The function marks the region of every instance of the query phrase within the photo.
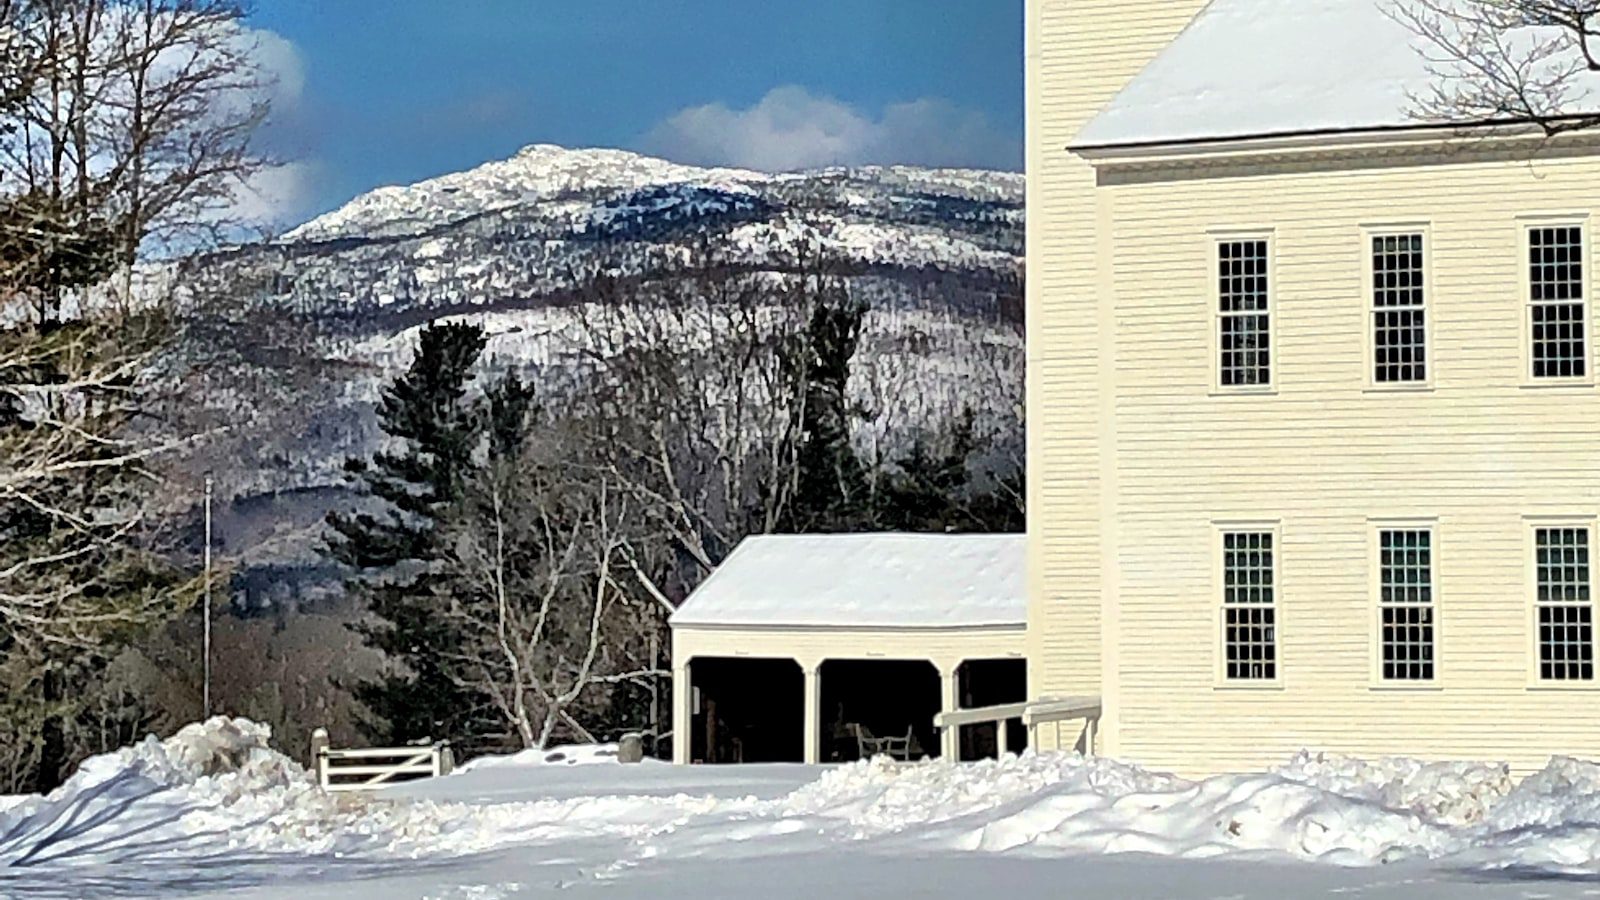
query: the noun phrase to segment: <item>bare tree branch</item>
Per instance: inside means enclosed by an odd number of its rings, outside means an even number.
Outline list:
[[[1594,92],[1600,67],[1596,46],[1600,2],[1596,0],[1392,0],[1388,13],[1418,36],[1434,83],[1428,90],[1412,96],[1413,114],[1421,120],[1461,125],[1530,125],[1549,137],[1600,126],[1600,99]]]

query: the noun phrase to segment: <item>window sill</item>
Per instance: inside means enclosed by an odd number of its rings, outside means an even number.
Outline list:
[[[1278,390],[1275,386],[1270,388],[1212,388],[1209,392],[1209,397],[1269,397],[1278,395]]]
[[[1383,682],[1369,685],[1369,691],[1376,693],[1442,693],[1445,688],[1441,685],[1435,682],[1402,683],[1394,682]]]
[[[1220,692],[1283,692],[1287,687],[1279,680],[1263,680],[1255,683],[1247,682],[1218,682],[1213,685],[1214,690]]]
[[[1592,680],[1588,681],[1560,682],[1536,682],[1528,685],[1526,691],[1539,693],[1546,692],[1564,693],[1568,692],[1581,693],[1600,691],[1600,680]]]
[[[1552,379],[1525,380],[1518,386],[1522,389],[1529,390],[1553,390],[1566,389],[1573,390],[1592,389],[1596,386],[1596,382],[1593,378],[1577,379]]]
[[[1422,394],[1433,393],[1437,390],[1433,383],[1404,384],[1386,385],[1370,384],[1363,389],[1363,394]]]

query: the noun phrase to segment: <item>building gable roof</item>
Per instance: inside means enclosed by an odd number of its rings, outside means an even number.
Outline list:
[[[1378,4],[1383,0],[1213,0],[1077,137],[1075,145],[1086,147],[1171,142],[1417,125],[1409,113],[1411,96],[1427,89],[1432,80],[1415,35]]]
[[[748,537],[670,618],[673,626],[932,628],[1022,626],[1026,624],[1025,537],[1020,535],[951,535],[853,534]]]
[[[1436,69],[1452,67],[1437,48],[1395,17],[1401,0],[1212,0],[1181,34],[1080,131],[1073,143],[1076,148],[1105,147],[1408,128],[1433,124],[1417,117],[1415,98],[1428,95],[1439,84]],[[1590,95],[1570,98],[1589,108]]]

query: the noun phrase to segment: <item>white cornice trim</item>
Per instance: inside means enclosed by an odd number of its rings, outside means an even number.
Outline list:
[[[1466,153],[1507,150],[1529,144],[1532,150],[1544,145],[1568,150],[1600,148],[1600,130],[1569,132],[1553,138],[1532,124],[1467,127],[1423,127],[1277,135],[1180,142],[1103,146],[1072,146],[1069,150],[1098,167],[1162,168],[1252,161],[1269,161],[1326,156],[1344,157],[1365,154],[1392,156],[1424,149],[1433,152],[1442,150]]]

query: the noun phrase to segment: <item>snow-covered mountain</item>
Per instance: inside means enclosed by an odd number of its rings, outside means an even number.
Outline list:
[[[1021,290],[1024,217],[1024,178],[1013,173],[885,167],[775,174],[689,167],[618,150],[574,150],[537,144],[505,160],[410,185],[377,189],[272,241],[215,255],[209,261],[217,273],[251,274],[268,300],[319,321],[332,376],[289,390],[269,417],[259,401],[223,391],[214,401],[232,420],[273,421],[240,447],[246,458],[229,462],[242,504],[324,493],[339,482],[343,457],[370,449],[376,437],[371,407],[382,381],[407,362],[413,330],[444,315],[479,321],[492,334],[487,356],[497,364],[549,375],[581,340],[575,312],[596,280],[661,281],[708,252],[741,271],[783,273],[801,249],[821,251],[871,309],[855,364],[861,390],[894,397],[898,408],[882,417],[871,439],[890,442],[971,403],[994,429],[1021,435],[1022,359]]]
[[[578,287],[598,274],[647,275],[681,261],[685,247],[709,240],[726,261],[765,267],[801,245],[817,245],[859,274],[948,278],[960,293],[992,294],[1017,280],[1023,238],[1023,179],[1011,173],[903,168],[834,169],[783,175],[684,166],[616,150],[572,150],[537,144],[506,160],[407,186],[380,188],[295,229],[273,244],[250,252],[268,254],[280,275],[274,288],[299,305],[357,319],[535,305]]]
[[[466,172],[454,173],[406,186],[383,187],[356,198],[339,209],[310,221],[285,235],[287,241],[310,241],[344,237],[373,237],[416,233],[483,213],[596,192],[629,191],[664,185],[695,185],[751,193],[744,185],[768,182],[771,178],[752,171],[693,168],[622,151],[600,149],[576,151],[552,145],[531,145],[508,160],[490,162]],[[581,201],[569,204],[575,209],[584,206]]]

